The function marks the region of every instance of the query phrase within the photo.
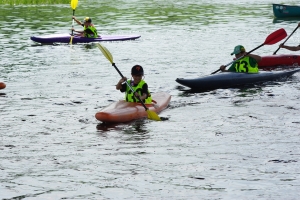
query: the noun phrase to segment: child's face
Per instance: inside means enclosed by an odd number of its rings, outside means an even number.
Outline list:
[[[143,75],[132,75],[133,79],[135,84],[139,83],[142,79]]]
[[[87,29],[88,25],[89,27],[91,23],[89,22],[84,22],[84,25]]]

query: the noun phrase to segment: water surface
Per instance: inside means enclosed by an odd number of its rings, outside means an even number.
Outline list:
[[[70,5],[50,5],[4,6],[0,8],[1,23],[0,38],[1,43],[0,80],[7,84],[7,89],[1,90],[0,101],[1,118],[0,131],[0,171],[1,175],[0,194],[1,199],[278,199],[297,199],[300,194],[299,169],[299,104],[300,94],[299,73],[284,81],[263,84],[248,88],[223,89],[202,93],[188,93],[185,88],[175,83],[176,78],[190,78],[206,75],[218,69],[220,65],[229,63],[232,59],[230,55],[235,45],[242,44],[249,51],[263,43],[268,35],[279,28],[284,28],[289,35],[295,28],[299,20],[274,21],[271,1],[206,1],[147,1],[141,0],[97,1],[80,1],[75,14],[80,19],[90,15],[100,34],[140,34],[141,38],[134,41],[101,43],[112,53],[116,65],[125,76],[130,77],[130,68],[137,63],[145,68],[145,78],[152,92],[164,91],[173,95],[169,108],[158,115],[169,119],[162,122],[139,120],[131,123],[103,126],[94,117],[95,113],[109,104],[123,98],[122,94],[114,88],[120,78],[117,72],[94,44],[68,45],[39,45],[30,40],[30,36],[69,32],[72,24]],[[271,55],[278,48],[276,44],[259,48],[255,53],[261,55]],[[299,44],[300,31],[297,31],[285,44],[294,45]],[[282,49],[277,54],[292,53]]]

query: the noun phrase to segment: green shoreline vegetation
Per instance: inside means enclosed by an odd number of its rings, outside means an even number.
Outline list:
[[[6,4],[11,5],[26,5],[43,4],[70,4],[71,0],[0,0],[0,5]]]

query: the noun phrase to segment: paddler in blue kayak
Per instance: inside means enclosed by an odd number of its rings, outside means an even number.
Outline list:
[[[75,16],[71,17],[80,25],[83,26],[84,30],[82,31],[76,31],[73,27],[71,30],[75,31],[73,32],[77,32],[79,33],[78,35],[82,37],[93,38],[97,38],[98,36],[98,35],[97,31],[95,27],[92,23],[92,19],[89,17],[85,17],[83,21],[84,22],[79,22],[81,21],[77,20]]]
[[[138,65],[134,65],[131,70],[132,80],[127,80],[126,76],[119,80],[119,81],[116,86],[116,89],[121,91],[122,92],[126,92],[125,95],[125,100],[128,102],[139,102],[138,98],[134,98],[139,96],[141,100],[146,104],[151,104],[152,102],[152,98],[150,92],[149,92],[147,83],[142,79],[144,75],[144,71],[142,67],[143,66]],[[126,83],[125,80],[132,87],[135,92],[134,95],[132,92],[130,88]]]
[[[242,45],[237,45],[234,49],[234,51],[230,54],[232,55],[234,54],[237,61],[233,62],[233,63],[228,70],[224,69],[227,67],[224,65],[220,66],[220,70],[224,72],[235,72],[254,73],[258,73],[259,69],[258,66],[258,62],[260,62],[262,58],[260,56],[253,54],[247,54],[246,50],[245,49]]]

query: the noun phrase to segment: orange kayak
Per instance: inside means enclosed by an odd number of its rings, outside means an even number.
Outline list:
[[[146,112],[144,107],[139,103],[126,102],[125,100],[121,100],[117,102],[115,102],[104,108],[95,114],[95,118],[100,121],[110,123],[119,123],[126,122],[138,119],[147,117],[147,112]],[[163,92],[159,92],[161,93],[156,93],[152,94],[152,98],[155,103],[151,104],[145,104],[149,110],[159,113],[160,112],[167,107],[171,99],[171,95],[167,93]]]
[[[6,84],[4,82],[0,82],[0,89],[2,89],[6,88]]]

